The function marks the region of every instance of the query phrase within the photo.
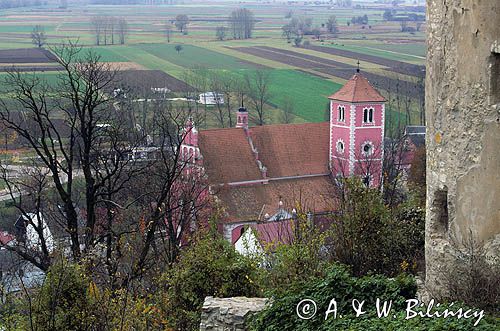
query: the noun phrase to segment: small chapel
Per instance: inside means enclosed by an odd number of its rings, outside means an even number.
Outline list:
[[[328,122],[314,123],[269,125],[249,127],[249,112],[243,106],[237,110],[235,128],[197,130],[191,120],[186,123],[186,135],[180,148],[189,161],[202,167],[209,183],[211,193],[223,207],[225,216],[221,229],[225,238],[233,243],[241,236],[246,226],[291,219],[298,205],[312,217],[336,210],[332,198],[336,176],[359,176],[367,186],[377,187],[381,182],[383,155],[385,99],[358,70],[342,88],[330,96],[330,118]]]

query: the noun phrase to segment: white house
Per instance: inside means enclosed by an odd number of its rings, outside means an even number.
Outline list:
[[[209,105],[225,104],[224,103],[224,99],[223,94],[216,92],[206,92],[199,95],[199,99],[198,102],[202,104]]]
[[[41,245],[41,241],[40,237],[38,233],[33,225],[36,225],[37,227],[41,226],[43,235],[48,251],[51,252],[53,251],[55,246],[53,234],[51,232],[45,220],[41,214],[32,213],[28,213],[25,215],[21,215],[18,219],[15,224],[16,229],[21,235],[25,241],[26,246],[35,249],[40,249]]]

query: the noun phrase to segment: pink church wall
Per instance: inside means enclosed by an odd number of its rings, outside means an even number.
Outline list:
[[[379,185],[382,166],[382,143],[383,139],[382,132],[383,120],[384,118],[382,113],[383,105],[379,103],[356,104],[354,115],[354,128],[350,128],[351,122],[350,115],[351,104],[332,101],[330,107],[331,133],[331,141],[330,152],[332,157],[331,164],[332,172],[336,175],[340,173],[347,175],[356,175],[363,176],[368,173],[372,176],[371,185],[375,186]],[[373,121],[364,123],[364,108],[373,108]],[[373,147],[373,153],[366,157],[361,150],[366,142],[370,142]],[[349,145],[350,146],[351,129],[354,129],[354,154],[350,155]],[[339,121],[339,113],[338,109],[339,105],[345,107],[344,115],[345,121]],[[344,153],[340,154],[337,150],[337,143],[340,139],[344,142]],[[354,159],[354,173],[350,173],[349,164],[349,159]]]
[[[334,175],[340,174],[349,175],[349,157],[350,135],[350,104],[331,102],[331,109],[330,118],[332,121],[331,130],[330,134],[332,139],[331,138],[330,154],[332,158],[330,166]],[[338,106],[340,105],[345,107],[344,115],[345,121],[338,121]],[[344,152],[340,154],[337,148],[337,144],[340,139],[344,145]]]
[[[346,103],[339,103],[331,100],[330,104],[331,108],[330,109],[330,119],[333,120],[333,124],[338,125],[344,125],[349,126],[350,124],[350,104]],[[344,106],[345,108],[344,117],[345,115],[345,121],[339,121],[338,118],[339,118],[338,113],[339,113],[338,108],[340,106]]]
[[[360,104],[356,106],[355,125],[356,127],[373,126],[381,126],[382,120],[382,105],[380,104]],[[366,108],[370,108],[373,107],[374,109],[374,122],[372,123],[363,123],[363,109]]]

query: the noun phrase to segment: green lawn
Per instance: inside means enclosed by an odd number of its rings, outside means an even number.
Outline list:
[[[342,85],[321,78],[293,70],[288,70],[276,69],[271,71],[271,84],[270,91],[272,95],[270,103],[282,109],[286,99],[290,99],[294,107],[294,114],[304,119],[309,122],[319,122],[327,120],[326,116],[326,112],[329,102],[328,97],[339,89]]]
[[[202,67],[214,69],[238,69],[253,68],[250,64],[241,61],[237,58],[203,48],[191,45],[182,45],[182,49],[179,53],[175,49],[176,44],[148,44],[134,45],[135,48],[145,51],[159,58],[185,68]]]

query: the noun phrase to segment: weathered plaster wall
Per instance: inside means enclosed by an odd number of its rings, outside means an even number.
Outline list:
[[[427,74],[426,80],[427,160],[426,270],[426,283],[431,292],[438,293],[442,290],[442,273],[449,264],[456,247],[470,234],[490,248],[500,241],[500,201],[499,197],[500,177],[500,163],[498,146],[500,146],[500,91],[499,76],[500,56],[499,52],[500,34],[500,0],[427,0],[428,37]],[[499,254],[498,250],[490,252]]]

